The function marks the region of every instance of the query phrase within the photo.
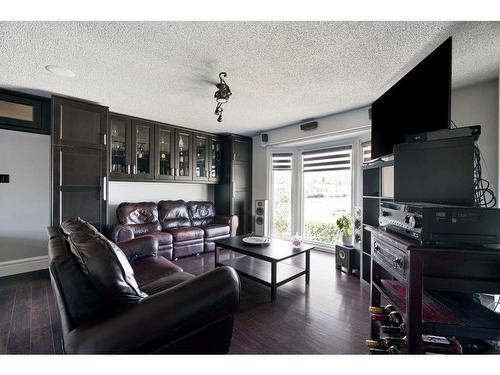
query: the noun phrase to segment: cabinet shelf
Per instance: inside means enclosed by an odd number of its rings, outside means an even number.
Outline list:
[[[500,315],[494,312],[477,302],[473,300],[470,294],[450,292],[424,291],[422,299],[422,312],[423,316],[422,327],[423,333],[442,336],[455,336],[479,339],[484,339],[497,340],[500,333]],[[406,320],[406,287],[404,283],[398,281],[388,280],[381,280],[381,282],[372,284],[397,308]]]

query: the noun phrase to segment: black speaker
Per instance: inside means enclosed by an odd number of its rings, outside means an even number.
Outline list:
[[[307,131],[316,129],[318,126],[318,122],[316,121],[311,122],[305,123],[300,125],[300,129],[303,131]]]
[[[350,275],[355,267],[354,262],[354,256],[355,248],[341,245],[335,245],[336,264],[336,268],[342,271],[345,267],[345,272]]]
[[[357,249],[361,249],[362,241],[362,218],[361,207],[357,206],[354,209],[354,223],[353,227],[354,227],[353,233],[354,247]]]
[[[268,134],[266,133],[261,133],[261,144],[264,145],[268,143]]]

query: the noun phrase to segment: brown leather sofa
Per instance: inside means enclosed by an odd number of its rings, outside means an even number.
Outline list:
[[[112,231],[112,241],[117,242],[128,240],[146,235],[152,236],[158,239],[159,247],[159,254],[169,259],[174,259],[204,252],[214,251],[214,240],[237,235],[238,219],[237,215],[227,216],[217,216],[213,202],[203,201],[194,201],[186,202],[182,200],[162,200],[157,205],[153,202],[130,203],[126,202],[120,204],[117,208],[117,216],[119,223]]]
[[[119,246],[108,240],[89,224],[79,219],[64,221],[61,227],[48,227],[50,273],[62,325],[64,352],[70,353],[227,353],[230,346],[234,316],[239,304],[239,279],[233,268],[221,267],[197,277],[184,272],[176,265],[158,254],[158,236],[145,236],[120,242]]]

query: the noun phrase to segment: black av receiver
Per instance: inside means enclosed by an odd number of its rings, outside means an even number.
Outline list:
[[[500,248],[500,209],[494,208],[470,207],[456,206],[427,203],[410,203],[382,202],[379,220],[380,226],[399,233],[417,240],[423,245],[429,245],[445,247],[481,247]]]

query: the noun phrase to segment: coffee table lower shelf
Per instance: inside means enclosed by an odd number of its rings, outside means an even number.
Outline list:
[[[269,287],[273,289],[277,288],[290,281],[306,274],[306,269],[281,262],[277,262],[276,277],[276,284],[273,286],[272,273],[272,263],[249,256],[243,256],[220,261],[215,266],[228,266],[232,267],[242,276]],[[273,294],[271,299],[275,300],[275,289]]]

